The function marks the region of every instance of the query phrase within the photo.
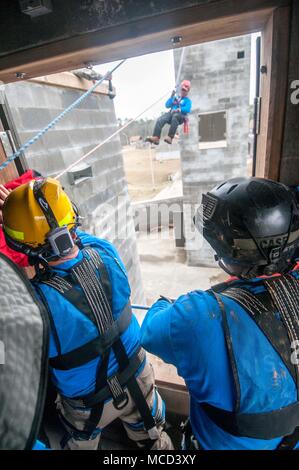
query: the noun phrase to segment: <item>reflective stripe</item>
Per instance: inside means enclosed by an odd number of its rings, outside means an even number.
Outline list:
[[[73,221],[73,217],[71,212],[68,212],[66,216],[58,222],[59,224],[59,226],[67,225],[71,222]]]
[[[25,237],[24,232],[20,232],[20,231],[13,230],[6,226],[2,226],[4,227],[4,231],[7,232],[8,235],[14,239],[20,240],[24,240]]]

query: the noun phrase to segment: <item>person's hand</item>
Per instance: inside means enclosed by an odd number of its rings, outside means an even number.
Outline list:
[[[174,109],[173,112],[173,113],[177,113],[180,112],[180,109],[176,108],[178,109]]]
[[[7,189],[2,185],[0,185],[0,224],[4,223],[3,222],[2,212],[2,208],[6,199],[10,192],[11,191]]]

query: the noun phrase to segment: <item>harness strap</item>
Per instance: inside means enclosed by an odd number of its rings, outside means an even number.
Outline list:
[[[154,440],[160,437],[156,426],[156,422],[153,416],[145,398],[136,379],[135,375],[131,375],[127,382],[127,386],[130,393],[143,420],[144,426],[148,433],[150,438]],[[119,365],[121,372],[127,368],[129,364],[129,359],[123,344],[121,340],[118,340],[112,347]]]
[[[129,364],[122,372],[118,372],[112,377],[117,377],[119,383],[121,387],[125,387],[129,379],[133,375],[135,375],[139,368],[145,360],[145,351],[140,347],[137,351],[129,360]],[[108,385],[99,384],[101,388],[96,392],[93,392],[87,395],[75,397],[74,400],[82,400],[83,404],[88,408],[92,407],[96,405],[102,401],[105,401],[111,397],[111,391]]]
[[[239,378],[237,368],[236,360],[234,354],[231,335],[230,332],[227,319],[225,307],[221,298],[219,294],[211,290],[210,292],[215,298],[220,308],[221,313],[226,345],[227,350],[230,361],[232,371],[236,396],[235,405],[235,409],[237,413],[240,409],[241,393]]]
[[[89,419],[86,421],[84,429],[87,432],[92,436],[96,429],[101,419],[104,407],[104,402],[100,402],[95,406],[91,408]],[[109,362],[110,352],[107,351],[103,358],[96,375],[96,384],[95,386],[97,390],[101,383],[107,381],[107,377]]]
[[[289,338],[286,330],[282,322],[276,317],[272,306],[272,310],[270,310],[269,298],[267,293],[254,295],[247,290],[242,288],[230,288],[222,294],[230,298],[239,304],[246,311],[268,339],[275,350],[281,358],[287,368],[295,383],[295,385],[297,380],[295,368],[291,361],[290,346]]]
[[[122,332],[129,326],[132,316],[130,304],[128,303],[118,320],[113,320],[112,309],[112,290],[110,280],[106,268],[97,251],[91,248],[82,250],[88,255],[88,259],[84,259],[71,269],[71,276],[70,285],[66,285],[68,279],[63,278],[63,282],[56,277],[46,282],[49,283],[72,303],[78,302],[78,292],[72,283],[78,283],[84,293],[87,303],[79,303],[83,312],[96,324],[101,336],[79,348],[51,360],[51,366],[64,370],[82,365],[101,354],[102,360],[97,375],[95,393],[81,398],[85,406],[91,408],[91,415],[85,426],[85,431],[92,435],[101,418],[105,399],[113,397],[115,407],[121,409],[127,404],[128,396],[124,388],[127,387],[143,420],[144,426],[152,440],[158,439],[159,435],[155,419],[152,415],[151,411],[136,379],[135,374],[145,358],[145,354],[143,350],[142,355],[136,354],[130,359],[120,337]],[[112,349],[118,362],[119,369],[118,373],[111,377],[107,377],[109,358]],[[98,270],[100,277],[95,274]],[[74,304],[78,309],[78,303]]]
[[[295,430],[293,434],[289,435],[284,437],[279,445],[276,450],[293,450],[296,446],[296,445],[299,441],[299,425]]]
[[[286,436],[284,442],[285,449],[289,442],[293,442],[298,437],[299,409],[299,401],[292,404],[274,411],[262,413],[240,413],[237,409],[232,412],[215,407],[207,403],[203,403],[200,405],[211,420],[218,426],[225,431],[233,435],[258,439],[268,440],[283,436]],[[212,292],[216,299],[220,308],[222,316],[225,337],[234,377],[235,383],[236,362],[232,361],[233,355],[231,338],[227,321],[225,307],[219,294]],[[263,315],[267,310],[264,306],[264,311],[258,311],[261,304],[254,295],[246,293],[246,309],[251,315],[254,321],[258,324],[257,316],[259,314]],[[228,289],[224,295],[230,296],[240,303],[242,291],[238,289],[238,295],[234,290],[233,293]],[[244,308],[244,292],[243,295],[243,303],[241,304]],[[269,340],[271,339],[265,333]]]
[[[112,345],[124,332],[130,324],[132,319],[132,311],[130,302],[128,302],[122,312],[119,318],[113,322],[110,328],[106,332],[85,344],[69,352],[50,359],[50,363],[51,367],[61,370],[67,370],[81,366],[100,356],[104,357],[106,351],[109,350]],[[73,297],[72,300],[76,300]]]
[[[289,345],[298,341],[299,341],[299,282],[290,275],[286,275],[270,280],[265,280],[265,285],[274,305],[276,306],[280,313],[283,324],[289,340]],[[295,376],[295,382],[297,389],[297,398],[299,402],[299,364],[294,364]]]
[[[264,440],[269,440],[283,436],[293,434],[294,430],[298,425],[299,419],[299,401],[288,406],[270,412],[262,413],[237,413],[228,411],[218,408],[206,403],[200,405],[211,420],[222,429],[230,434],[240,437],[246,437]]]

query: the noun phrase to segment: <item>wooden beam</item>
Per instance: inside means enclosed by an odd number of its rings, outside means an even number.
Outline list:
[[[256,176],[264,177],[275,180],[279,180],[280,167],[283,137],[283,130],[286,104],[289,51],[290,11],[290,7],[284,7],[274,10],[266,25],[262,34],[262,48],[261,65],[266,65],[266,73],[262,74],[261,83],[261,95],[262,99],[261,110],[261,122],[257,145],[257,153]]]
[[[92,82],[86,79],[77,77],[77,76],[70,72],[64,72],[60,73],[54,74],[31,79],[27,81],[31,82],[45,84],[52,86],[88,91],[92,85]],[[109,95],[108,84],[102,83],[95,89],[93,93]]]
[[[83,67],[87,63],[97,64],[172,48],[171,37],[178,35],[183,36],[182,46],[215,40],[249,33],[261,30],[267,21],[274,6],[290,4],[290,0],[251,0],[235,1],[224,0],[215,1],[189,8],[179,9],[169,13],[130,22],[98,31],[36,47],[8,55],[0,58],[0,80],[6,83],[15,81],[17,72],[26,72],[26,79],[67,70],[72,70]]]

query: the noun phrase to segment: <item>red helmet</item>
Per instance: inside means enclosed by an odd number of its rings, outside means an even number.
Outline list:
[[[191,84],[189,80],[183,80],[181,83],[181,89],[182,89],[189,92],[191,87]]]

